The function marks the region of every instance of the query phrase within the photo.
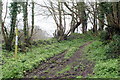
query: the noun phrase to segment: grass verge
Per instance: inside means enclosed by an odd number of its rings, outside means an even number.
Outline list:
[[[120,67],[119,62],[120,58],[114,59],[108,59],[106,55],[106,52],[108,45],[103,45],[101,41],[95,40],[97,41],[95,41],[91,44],[86,47],[84,51],[85,51],[86,55],[86,57],[87,55],[89,59],[95,61],[96,64],[94,68],[94,75],[89,75],[88,78],[120,78],[120,74],[119,73],[120,70],[119,65]]]
[[[24,73],[29,70],[29,71],[37,67],[38,67],[39,64],[41,64],[41,62],[46,61],[48,58],[53,57],[53,56],[58,54],[66,50],[68,50],[67,54],[66,54],[65,58],[71,58],[69,57],[73,55],[73,54],[78,48],[80,46],[86,42],[94,39],[92,37],[91,35],[87,35],[73,34],[73,36],[77,36],[77,38],[70,38],[67,40],[60,42],[58,42],[54,39],[52,39],[46,42],[48,43],[49,41],[53,42],[52,44],[48,44],[42,45],[38,43],[36,44],[41,46],[36,46],[32,47],[30,51],[25,53],[21,53],[19,52],[17,56],[17,58],[16,60],[13,56],[14,52],[10,52],[4,51],[2,53],[2,66],[3,78],[22,78],[24,77]]]

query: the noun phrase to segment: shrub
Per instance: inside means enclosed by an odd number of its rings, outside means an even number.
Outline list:
[[[110,43],[107,45],[103,45],[102,42],[98,41],[94,41],[94,42],[86,47],[85,48],[84,52],[85,52],[88,57],[88,59],[95,61],[95,66],[93,70],[93,73],[95,74],[90,74],[86,77],[89,78],[120,78],[120,72],[119,74],[120,71],[120,67],[119,69],[120,64],[119,66],[120,58],[116,59],[108,59],[106,55],[106,51],[108,50],[109,52],[108,47],[110,49],[109,45]],[[117,39],[118,37],[118,36],[117,34],[117,38],[114,39],[118,41],[120,41]],[[113,47],[112,45],[111,49]]]
[[[107,44],[109,39],[109,35],[107,31],[102,31],[100,34],[100,40],[104,42],[106,44]]]
[[[114,35],[112,39],[113,39],[109,44],[106,52],[109,59],[110,58],[118,58],[120,55],[120,35]]]
[[[111,60],[103,61],[98,61],[98,62],[95,66],[94,71],[95,75],[92,77],[97,78],[118,78],[119,77],[118,70],[119,69],[118,66],[118,60],[114,59],[116,60],[109,59]],[[112,64],[111,65],[111,63],[112,63]]]

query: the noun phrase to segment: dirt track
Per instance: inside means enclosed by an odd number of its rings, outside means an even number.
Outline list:
[[[94,63],[88,60],[87,59],[85,55],[83,55],[83,53],[82,49],[86,46],[90,44],[92,42],[88,42],[84,44],[85,45],[80,46],[80,49],[74,53],[74,54],[71,58],[67,59],[64,58],[64,56],[67,52],[68,51],[64,51],[64,52],[57,55],[51,58],[47,61],[41,64],[41,66],[40,64],[38,68],[33,70],[32,72],[28,72],[25,76],[25,77],[30,78],[34,77],[41,78],[74,78],[81,75],[81,76],[85,77],[89,74],[92,74],[93,69],[92,71],[92,69],[94,65]],[[69,69],[62,72],[60,71],[66,68],[67,66],[68,68]]]

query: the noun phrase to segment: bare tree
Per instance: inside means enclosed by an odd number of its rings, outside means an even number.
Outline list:
[[[54,1],[54,3],[51,1],[49,1],[49,7],[48,4],[45,3],[45,6],[43,7],[47,8],[54,20],[57,27],[57,29],[55,31],[54,35],[58,40],[62,40],[66,39],[65,28],[66,30],[66,24],[65,19],[66,21],[65,17],[65,13],[63,7],[63,3],[59,1],[56,1],[56,4]]]
[[[99,11],[98,14],[99,12],[98,16],[100,20],[99,21],[99,29],[101,32],[104,28],[105,19],[105,15],[102,7],[103,7],[104,2],[100,2],[102,3],[99,3],[98,8]],[[102,22],[101,23],[101,21],[102,21]]]
[[[88,19],[87,15],[88,17],[86,10],[86,6],[85,2],[77,2],[77,6],[78,12],[81,17],[82,23],[82,32],[85,33],[87,32],[87,17]]]
[[[97,2],[95,2],[93,8],[93,14],[94,12],[93,19],[94,17],[93,22],[93,32],[97,33],[97,17],[96,19],[97,13]]]
[[[0,33],[1,35],[1,31],[2,23],[2,8],[3,4],[2,6],[2,1],[0,0]]]
[[[87,31],[87,21],[86,16],[87,16],[85,11],[85,7],[84,5],[83,11],[80,9],[79,8],[80,4],[76,5],[78,3],[76,2],[72,2],[72,5],[74,6],[69,6],[69,3],[65,2],[55,1],[57,2],[48,1],[50,2],[46,4],[45,2],[45,5],[43,5],[37,4],[40,5],[42,7],[47,8],[50,13],[50,15],[52,15],[57,27],[57,31],[56,29],[54,34],[56,38],[57,37],[58,40],[62,40],[66,39],[66,37],[72,33],[76,32],[75,31],[75,29],[77,29],[80,24],[83,23],[83,27],[84,25],[83,30],[84,32]],[[70,16],[72,18],[71,21],[70,30],[69,30],[66,32],[65,33],[66,29],[66,20],[65,16]],[[82,17],[81,14],[78,13],[82,13],[83,15]],[[65,8],[69,9],[66,11]],[[85,5],[84,3],[82,4]],[[86,17],[83,17],[84,16]]]
[[[32,0],[32,25],[30,38],[32,37],[34,29],[34,9],[35,5],[34,7],[34,1]]]
[[[1,17],[1,22],[2,26],[1,27],[3,38],[5,42],[6,45],[8,37],[8,32],[6,27],[5,24],[5,20],[7,15],[8,9],[7,5],[8,7],[8,0],[6,3],[6,10],[5,15],[3,20],[2,21],[2,16]],[[2,5],[2,1],[1,0],[1,5]],[[1,16],[2,14],[2,12],[2,11],[1,12]],[[2,7],[1,8],[1,9],[2,10]]]
[[[28,26],[28,0],[25,2],[23,2],[23,18],[24,28],[24,32],[25,44],[27,45],[29,40],[28,39],[29,32],[28,34],[29,31]]]
[[[74,5],[77,4],[73,2],[73,8],[69,8],[71,7],[66,3],[68,2],[64,2],[64,4],[69,10],[72,14],[71,16],[72,18],[71,24],[72,24],[69,31],[68,31],[67,35],[71,33],[74,33],[75,29],[79,27],[78,26],[82,23],[82,20],[80,14],[79,15],[80,10],[77,8],[79,7]]]

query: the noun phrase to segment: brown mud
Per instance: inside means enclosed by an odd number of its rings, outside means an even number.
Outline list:
[[[92,43],[93,42],[88,42],[84,44],[85,45],[80,46],[79,50],[76,51],[73,56],[72,55],[69,59],[65,59],[64,57],[67,52],[68,51],[64,51],[64,52],[57,55],[49,59],[45,62],[44,61],[41,65],[40,64],[38,68],[33,70],[33,71],[26,73],[25,77],[28,78],[76,78],[78,76],[86,77],[90,74],[94,74],[93,73],[94,62],[91,61],[87,59],[88,58],[84,55],[83,51],[84,47]]]

